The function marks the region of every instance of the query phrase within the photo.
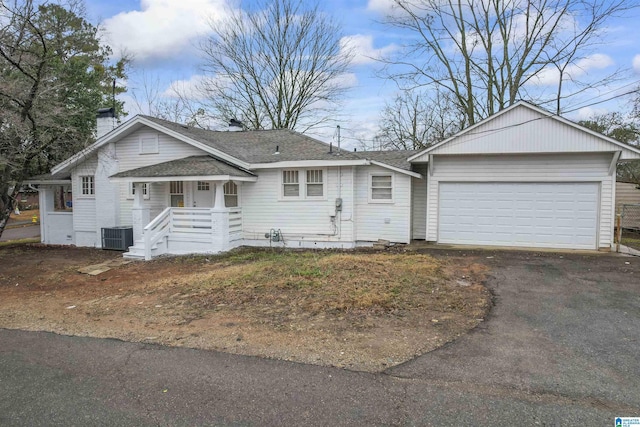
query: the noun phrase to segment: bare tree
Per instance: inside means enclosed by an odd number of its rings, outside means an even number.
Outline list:
[[[415,91],[404,91],[391,103],[387,103],[381,115],[380,130],[376,136],[382,148],[387,149],[421,149],[443,140],[452,135],[464,127],[464,116],[451,101],[448,96],[437,92],[435,96],[431,96],[427,93]]]
[[[0,236],[3,232],[23,181],[30,175],[48,172],[51,166],[92,142],[94,138],[96,107],[108,100],[111,105],[112,89],[119,93],[125,89],[112,87],[114,79],[124,77],[125,61],[110,65],[108,61],[111,50],[102,44],[98,36],[98,30],[83,18],[84,9],[81,1],[71,0],[65,3],[48,3],[29,0],[0,1],[0,128]],[[117,111],[122,109],[121,103],[116,102]]]
[[[304,131],[327,120],[335,112],[336,102],[340,100],[345,90],[341,78],[348,69],[352,56],[340,49],[341,28],[319,10],[317,3],[311,3],[300,0],[263,0],[248,11],[231,10],[227,21],[223,23],[211,23],[213,35],[199,47],[204,55],[203,69],[209,77],[203,85],[216,118],[224,120],[240,119],[249,129],[286,128]]]
[[[182,88],[173,86],[167,89],[163,89],[161,79],[156,75],[151,75],[142,70],[137,84],[132,86],[129,90],[136,108],[140,112],[155,117],[170,121],[203,128],[207,128],[205,117],[205,112],[200,100],[194,99],[187,93]]]
[[[464,113],[469,126],[523,98],[535,98],[541,100],[549,96],[533,89],[537,79],[555,72],[557,83],[552,99],[557,100],[557,109],[560,113],[560,100],[565,98],[563,82],[579,80],[578,73],[568,73],[572,67],[578,67],[598,42],[607,19],[621,14],[637,6],[636,0],[394,0],[395,12],[386,18],[389,24],[412,32],[415,40],[398,58],[389,58],[390,73],[402,87],[428,86],[449,93],[456,104]]]

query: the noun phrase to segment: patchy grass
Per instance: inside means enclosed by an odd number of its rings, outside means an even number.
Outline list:
[[[229,256],[219,268],[158,281],[154,286],[171,287],[177,292],[190,295],[182,303],[183,307],[197,310],[214,310],[218,307],[256,312],[267,311],[271,313],[275,322],[279,321],[277,314],[314,316],[323,313],[338,315],[386,314],[427,307],[431,310],[448,311],[460,311],[468,308],[461,294],[443,285],[446,278],[441,267],[442,263],[427,255],[375,253],[350,254],[331,252],[291,252],[252,251]]]
[[[36,243],[40,243],[40,238],[38,237],[36,238],[29,238],[0,242],[0,248],[3,247],[7,247],[23,245],[31,244]]]
[[[218,350],[362,370],[376,371],[402,362],[454,339],[482,321],[490,306],[490,294],[481,284],[486,267],[467,258],[451,261],[413,252],[359,251],[301,251],[258,249],[240,249],[224,255],[171,257],[121,266],[95,277],[78,274],[77,268],[120,256],[114,252],[69,248],[22,245],[0,249],[0,262],[5,267],[0,273],[0,327],[45,330],[70,334],[97,336]]]
[[[624,245],[635,249],[640,250],[640,231],[631,231],[623,230],[621,242]]]

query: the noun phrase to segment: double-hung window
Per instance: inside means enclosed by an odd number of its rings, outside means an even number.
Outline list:
[[[300,198],[299,170],[286,170],[282,172],[282,186],[283,184],[282,194],[284,198]]]
[[[300,170],[286,170],[282,171],[282,199],[316,199],[325,197],[325,171],[322,169],[304,169]]]
[[[82,176],[80,177],[81,185],[81,194],[84,196],[91,196],[95,195],[95,180],[93,175],[88,175],[90,176]]]
[[[323,197],[324,195],[323,170],[306,170],[306,197]]]
[[[393,174],[374,174],[370,176],[370,202],[393,202]]]
[[[227,207],[238,207],[238,189],[237,184],[232,181],[229,181],[224,184],[223,189],[224,193],[225,205]]]

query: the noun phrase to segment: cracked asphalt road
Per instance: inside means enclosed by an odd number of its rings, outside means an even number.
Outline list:
[[[270,425],[564,425],[599,426],[612,425],[615,416],[640,416],[640,259],[599,253],[594,255],[519,252],[431,250],[433,256],[472,256],[492,267],[488,283],[495,296],[495,308],[483,325],[455,342],[381,374],[372,374],[213,352],[118,341],[61,336],[48,333],[0,330],[0,426],[23,426]]]

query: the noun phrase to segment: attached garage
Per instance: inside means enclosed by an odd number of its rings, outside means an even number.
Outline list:
[[[525,102],[519,102],[487,119],[409,158],[410,163],[427,165],[426,240],[439,243],[569,249],[610,250],[613,244],[615,215],[614,211],[616,167],[618,162],[640,158],[640,150],[596,133]]]
[[[445,182],[440,184],[439,199],[439,242],[453,244],[469,244],[584,249],[597,249],[597,239],[599,194],[599,183],[496,182],[472,183],[455,183]]]

